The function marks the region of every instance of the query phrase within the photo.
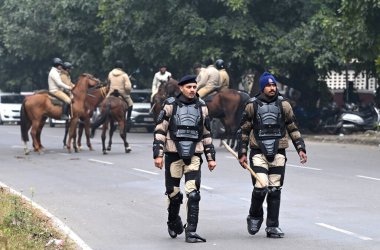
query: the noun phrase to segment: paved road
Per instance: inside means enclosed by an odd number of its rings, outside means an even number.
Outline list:
[[[47,151],[42,155],[33,154],[24,156],[18,126],[0,126],[0,181],[23,193],[48,210],[63,221],[93,249],[195,249],[283,249],[379,249],[380,243],[379,217],[380,199],[377,190],[380,183],[380,148],[372,146],[331,144],[314,142],[307,143],[309,162],[305,167],[300,167],[296,153],[293,149],[288,151],[288,162],[281,208],[280,223],[286,237],[282,239],[267,239],[263,228],[256,236],[250,236],[246,230],[246,218],[250,202],[251,188],[249,172],[242,169],[228,152],[222,148],[217,148],[218,167],[211,174],[204,165],[201,191],[202,195],[198,233],[208,239],[206,243],[194,245],[184,243],[184,236],[180,235],[177,239],[171,239],[166,232],[166,203],[164,193],[164,173],[152,165],[151,134],[143,133],[129,133],[128,138],[133,150],[130,154],[124,154],[120,139],[116,134],[112,151],[107,155],[102,155],[99,135],[93,140],[96,151],[91,152],[86,149],[80,153],[68,154],[62,147],[62,128],[44,128],[42,139]],[[186,215],[184,209],[180,213]]]

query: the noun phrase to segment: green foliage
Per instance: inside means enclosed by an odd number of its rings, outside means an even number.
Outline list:
[[[284,82],[296,87],[309,89],[313,87],[313,80],[326,76],[330,70],[343,70],[352,58],[358,59],[355,65],[358,72],[364,70],[377,77],[380,67],[380,39],[378,29],[380,21],[379,0],[314,0],[310,1],[298,0],[191,0],[164,0],[160,1],[140,0],[80,0],[76,1],[62,0],[57,1],[5,0],[0,3],[0,78],[2,90],[22,90],[40,88],[46,88],[51,57],[59,56],[75,65],[74,76],[84,72],[89,72],[104,79],[116,59],[124,60],[128,73],[140,67],[141,73],[137,77],[143,86],[148,88],[159,63],[165,62],[176,79],[191,72],[193,63],[213,59],[222,58],[227,63],[232,82],[235,86],[246,69],[251,69],[259,74],[265,70],[274,70]]]

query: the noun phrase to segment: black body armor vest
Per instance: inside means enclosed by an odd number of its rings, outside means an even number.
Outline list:
[[[201,107],[202,104],[198,101],[192,104],[184,104],[177,101],[173,103],[173,113],[169,125],[170,135],[172,139],[175,143],[179,154],[182,159],[190,159],[194,154],[196,145],[201,139],[203,135],[203,119]]]
[[[254,136],[259,145],[262,152],[266,157],[273,160],[273,158],[277,152],[279,139],[285,136],[286,131],[285,124],[285,120],[283,116],[282,106],[281,104],[283,97],[279,96],[276,101],[269,103],[263,102],[255,98],[254,97],[255,117],[253,118],[254,132]]]

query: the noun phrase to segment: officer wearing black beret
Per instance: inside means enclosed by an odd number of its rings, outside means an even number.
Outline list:
[[[180,188],[180,180],[185,175],[185,192],[187,199],[187,222],[185,230],[185,241],[189,243],[204,242],[207,240],[197,234],[196,231],[198,222],[201,178],[200,169],[203,161],[202,156],[203,152],[207,161],[210,172],[216,167],[215,156],[215,151],[212,141],[210,129],[210,120],[207,107],[203,101],[199,99],[196,92],[197,84],[195,75],[186,75],[178,82],[181,92],[177,97],[171,97],[166,100],[158,118],[154,134],[153,151],[154,164],[158,168],[162,169],[165,161],[165,176],[166,194],[168,198],[168,223],[167,221],[169,235],[174,238],[183,232],[183,223],[179,215],[180,207],[183,202],[183,194]]]

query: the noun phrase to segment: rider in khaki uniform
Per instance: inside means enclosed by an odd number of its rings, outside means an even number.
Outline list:
[[[220,91],[225,90],[229,88],[229,80],[230,82],[229,76],[225,68],[224,61],[222,59],[218,59],[215,63],[215,65],[219,72],[220,76]]]
[[[60,73],[61,78],[63,82],[64,83],[68,86],[72,87],[72,89],[75,85],[72,83],[71,79],[70,72],[71,71],[73,67],[71,63],[69,62],[64,62],[62,68],[62,69]]]
[[[132,87],[128,74],[123,70],[124,66],[124,64],[121,60],[117,60],[115,63],[114,69],[110,71],[108,75],[109,87],[109,91],[106,97],[108,97],[116,90],[117,90],[127,104],[128,108],[127,121],[131,120],[130,119],[133,106],[133,102],[131,97],[130,95]]]
[[[267,210],[266,229],[267,237],[282,237],[285,235],[279,227],[279,216],[281,196],[281,191],[284,179],[286,158],[285,149],[289,147],[287,134],[288,134],[299,155],[301,163],[306,163],[307,159],[306,153],[305,144],[297,127],[294,115],[290,103],[278,93],[276,84],[277,82],[273,75],[266,72],[260,77],[259,82],[261,93],[248,101],[245,107],[241,121],[241,126],[238,132],[239,146],[238,156],[239,160],[242,165],[249,160],[251,167],[256,173],[260,181],[252,177],[252,182],[254,186],[252,193],[250,210],[247,219],[247,226],[249,234],[253,235],[258,232],[263,221],[263,209],[262,205],[266,196],[267,206]],[[248,145],[251,149],[248,157]]]
[[[204,153],[207,161],[210,172],[216,167],[215,156],[215,151],[212,141],[210,129],[210,120],[207,107],[203,100],[197,97],[196,92],[196,83],[195,76],[189,75],[182,78],[178,84],[182,93],[175,97],[171,97],[166,100],[158,118],[154,134],[153,151],[154,163],[156,167],[162,169],[165,161],[165,174],[166,194],[168,197],[168,223],[167,221],[169,235],[174,238],[183,232],[183,226],[181,218],[179,215],[180,207],[183,201],[183,195],[180,189],[181,178],[185,175],[185,191],[187,198],[187,224],[185,230],[185,240],[189,243],[203,242],[207,241],[196,233],[198,221],[200,195],[201,175],[202,153]]]
[[[203,98],[212,92],[219,89],[220,85],[220,76],[219,72],[212,63],[211,59],[208,63],[208,65],[205,70],[200,70],[200,71],[196,79],[197,83],[198,83],[197,88],[197,92],[200,98]]]
[[[66,90],[71,91],[72,87],[65,84],[62,80],[60,75],[61,69],[62,71],[63,61],[59,58],[54,58],[53,60],[52,67],[49,73],[48,78],[49,92],[64,102],[62,110],[61,120],[68,120],[69,118],[69,110],[71,102],[71,98],[62,90]]]

